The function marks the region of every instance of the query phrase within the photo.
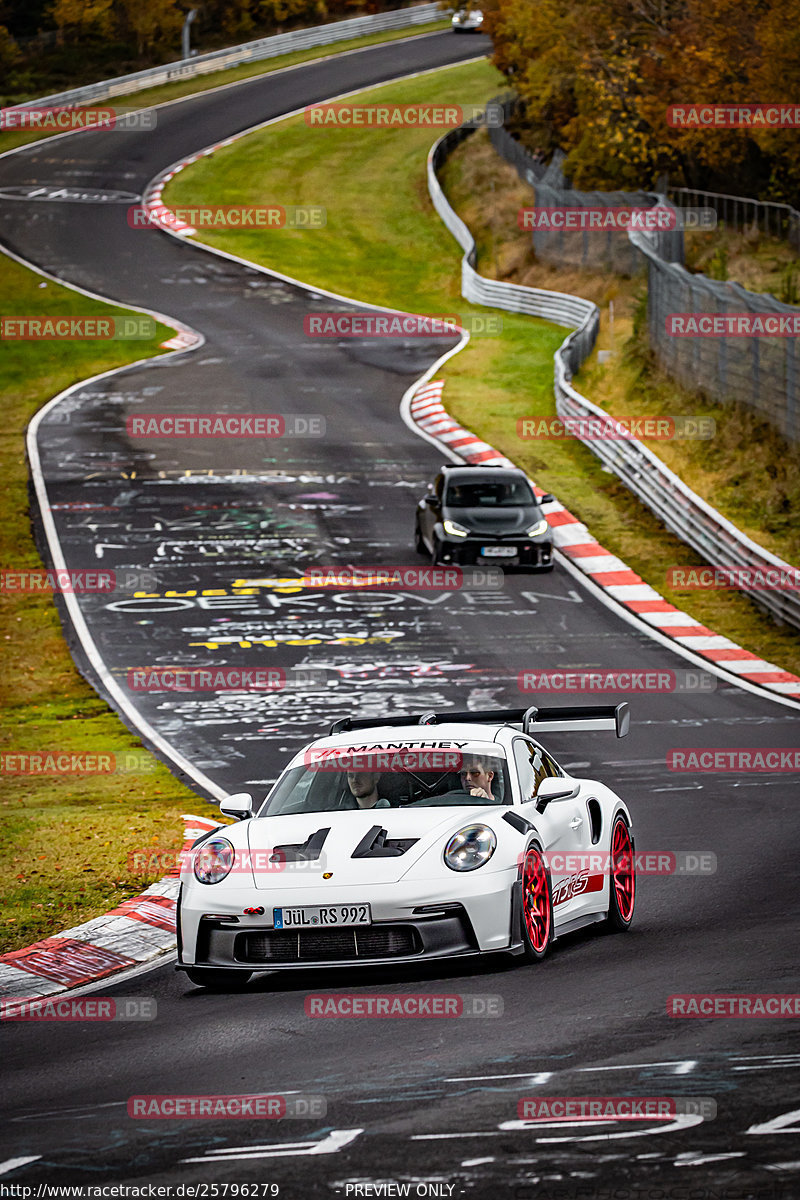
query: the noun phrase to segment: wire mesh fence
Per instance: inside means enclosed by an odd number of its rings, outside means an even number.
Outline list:
[[[800,330],[800,310],[765,293],[753,293],[734,283],[717,281],[685,270],[684,231],[664,228],[653,232],[611,229],[593,232],[579,217],[572,229],[533,228],[531,235],[535,254],[540,261],[632,276],[645,264],[648,272],[648,341],[660,365],[682,385],[722,403],[737,402],[755,410],[792,443],[800,442],[797,334]],[[585,192],[572,189],[561,173],[561,161],[548,173],[506,129],[491,130],[493,146],[534,189],[533,207],[541,217],[545,210],[634,209],[675,211],[701,207],[714,208],[719,218],[734,228],[756,228],[800,245],[800,214],[789,206],[687,188],[673,189],[672,196],[684,202],[679,209],[664,196],[653,192]],[[715,332],[694,336],[679,332],[669,317],[688,314],[699,316],[725,314],[783,318],[783,332],[748,334],[744,322],[739,332],[724,335]],[[514,98],[507,95],[498,98],[506,115],[514,112]]]
[[[607,419],[607,414],[584,397],[572,386],[572,377],[596,343],[599,319],[598,308],[591,302],[576,296],[487,279],[476,272],[477,251],[471,232],[449,204],[438,179],[438,171],[455,148],[479,126],[477,121],[446,133],[431,150],[428,161],[428,189],[436,211],[464,251],[462,262],[462,296],[474,302],[511,311],[530,313],[574,328],[554,355],[556,408],[560,417]],[[790,573],[795,569],[751,540],[684,483],[649,448],[634,438],[619,440],[589,440],[585,443],[665,525],[713,566],[743,567],[754,572],[774,570]],[[763,591],[739,583],[739,588],[779,621],[800,629],[800,594],[796,589]],[[639,247],[650,265],[674,278],[694,279],[680,264],[664,262],[650,244],[645,243]],[[791,685],[777,681],[768,685],[780,693]]]
[[[680,187],[670,189],[670,195],[680,204],[686,206],[705,205],[714,209],[720,219],[728,227],[740,230],[754,229],[769,236],[786,240],[795,250],[800,250],[800,213],[789,205],[708,191]]]
[[[700,390],[722,403],[736,401],[756,411],[793,443],[800,442],[800,422],[798,418],[799,370],[796,333],[800,331],[800,309],[783,304],[768,294],[753,293],[734,283],[712,280],[703,275],[691,274],[680,265],[665,262],[647,240],[647,236],[637,234],[630,237],[648,260],[648,332],[650,345],[663,369],[689,390]],[[783,325],[798,330],[794,335],[749,335],[743,333],[684,336],[674,330],[677,323],[669,318],[686,314],[737,315],[787,318]],[[727,323],[750,329],[751,321]],[[780,328],[780,322],[771,322],[774,327]]]

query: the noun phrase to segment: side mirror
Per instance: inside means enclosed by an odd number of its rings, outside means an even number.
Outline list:
[[[220,809],[222,814],[240,820],[244,820],[253,816],[253,801],[252,797],[249,793],[239,792],[224,798],[220,803]]]
[[[437,498],[435,494],[427,494],[423,499],[423,504],[427,506],[431,506],[437,503]]]
[[[542,813],[550,802],[567,799],[574,799],[579,793],[579,785],[567,779],[560,777],[546,777],[539,786],[536,797],[536,808],[538,812]]]
[[[553,494],[550,493],[546,493],[539,497],[538,496],[538,501],[539,505],[547,504],[555,502],[555,498]]]

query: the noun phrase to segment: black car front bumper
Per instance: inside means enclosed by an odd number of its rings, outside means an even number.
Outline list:
[[[178,969],[211,968],[255,970],[275,970],[391,964],[480,953],[478,943],[465,909],[459,904],[438,905],[435,916],[421,912],[410,920],[378,922],[370,926],[296,931],[250,928],[246,930],[209,918],[200,921],[195,963],[178,963]]]
[[[488,567],[523,566],[538,570],[550,570],[553,566],[553,542],[548,539],[514,538],[487,538],[444,538],[437,545],[437,556],[443,563],[461,566],[484,566]],[[515,551],[514,555],[488,555],[481,553],[484,547],[511,549]]]

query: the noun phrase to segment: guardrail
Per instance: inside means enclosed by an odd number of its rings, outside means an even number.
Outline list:
[[[558,351],[571,372],[575,371],[594,346],[599,326],[599,311],[593,303],[577,296],[486,279],[475,270],[477,254],[474,240],[468,228],[449,205],[438,181],[438,169],[456,146],[483,124],[479,119],[448,132],[434,144],[428,158],[428,188],[436,211],[465,252],[462,261],[462,295],[473,303],[539,317],[575,329]]]
[[[435,210],[464,251],[462,262],[462,295],[469,301],[491,307],[534,315],[575,329],[556,351],[554,385],[557,411],[560,417],[596,418],[606,423],[614,419],[575,390],[571,379],[596,343],[600,314],[595,304],[576,296],[486,279],[476,271],[477,252],[472,234],[447,201],[438,179],[438,169],[456,146],[482,125],[478,120],[446,133],[431,149],[428,159],[428,188]],[[583,443],[682,541],[700,554],[710,565],[793,572],[792,566],[755,543],[693,491],[650,450],[633,438],[622,440],[587,441]],[[777,619],[800,629],[800,592],[767,591],[739,588]]]
[[[359,17],[276,35],[111,79],[13,105],[17,108],[44,106],[75,105],[130,94],[143,89],[201,75],[292,52],[329,44],[372,33],[427,24],[442,20],[444,15],[435,1],[415,7]]]

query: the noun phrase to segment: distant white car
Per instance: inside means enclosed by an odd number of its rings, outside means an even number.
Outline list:
[[[481,9],[477,8],[465,8],[460,9],[454,14],[451,24],[454,32],[480,32],[483,24],[483,14]]]
[[[226,990],[245,984],[254,971],[387,964],[505,952],[533,961],[543,958],[555,937],[597,922],[612,930],[626,930],[633,918],[636,884],[631,816],[624,802],[607,785],[569,775],[541,745],[533,733],[608,729],[623,737],[629,726],[628,706],[622,704],[423,714],[376,721],[344,719],[294,757],[261,804],[244,792],[221,801],[221,812],[238,820],[201,838],[183,864],[178,905],[178,966],[197,985]]]

